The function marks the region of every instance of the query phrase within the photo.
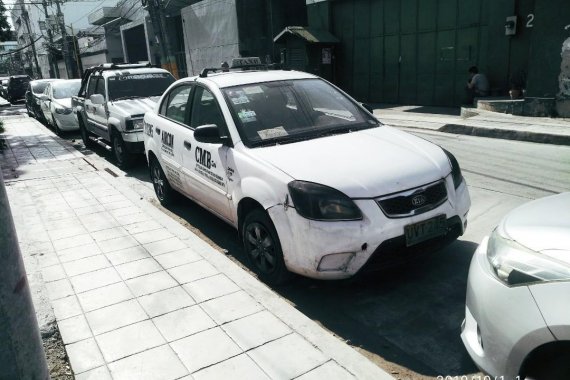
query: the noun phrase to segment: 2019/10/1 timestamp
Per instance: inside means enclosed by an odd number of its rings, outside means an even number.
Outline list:
[[[466,376],[468,375],[456,376],[445,376],[439,375],[438,377],[437,375],[437,380],[509,380],[504,376],[496,376],[480,375]],[[513,380],[521,380],[520,376],[516,376]]]

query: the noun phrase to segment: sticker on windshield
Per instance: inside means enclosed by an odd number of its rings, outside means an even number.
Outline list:
[[[242,110],[238,112],[238,118],[239,116],[241,122],[244,123],[254,122],[257,120],[255,111],[248,110],[244,109],[242,109]]]
[[[274,128],[256,131],[262,140],[264,140],[278,137],[287,136],[288,134],[286,130],[285,130],[283,126],[279,126]]]
[[[249,103],[249,100],[247,96],[246,95],[242,95],[240,96],[231,98],[233,104],[236,105],[244,104]]]
[[[264,92],[262,88],[259,86],[251,86],[249,87],[244,87],[243,90],[247,95],[258,94],[262,93]]]
[[[140,74],[126,75],[111,77],[109,77],[109,80],[121,80],[119,81],[128,80],[141,80],[150,79],[163,78],[167,78],[169,74],[155,73],[157,74],[150,73],[148,74]]]

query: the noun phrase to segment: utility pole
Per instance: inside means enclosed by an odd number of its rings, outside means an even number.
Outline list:
[[[161,65],[170,71],[172,71],[172,64],[173,58],[172,51],[169,40],[167,37],[166,24],[161,2],[160,0],[143,0],[143,6],[148,5],[147,10],[148,10],[154,32],[160,46],[161,52]]]
[[[50,78],[59,78],[59,71],[54,69],[54,61],[51,53],[51,49],[53,49],[53,38],[51,29],[48,24],[48,14],[47,1],[43,0],[42,3],[44,11],[45,21],[48,38],[49,45],[48,50],[48,56],[49,72]]]
[[[63,14],[61,11],[60,0],[55,0],[57,11],[57,19],[60,27],[60,31],[62,39],[63,47],[63,56],[66,68],[67,75],[68,79],[72,79],[72,70],[71,72],[72,65],[69,46],[64,21]]]
[[[37,55],[35,47],[35,42],[32,35],[29,20],[29,15],[27,11],[28,10],[23,9],[22,12],[22,17],[24,18],[30,41],[35,65],[36,66],[36,70],[40,79],[42,78],[42,74],[39,65],[37,57]]]
[[[77,40],[76,36],[74,32],[73,26],[71,23],[71,30],[73,45],[76,63],[77,72],[78,78],[82,78],[82,73],[83,69],[80,56],[77,47]]]

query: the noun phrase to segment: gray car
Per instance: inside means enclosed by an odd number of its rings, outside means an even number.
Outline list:
[[[468,352],[479,368],[487,374],[505,379],[570,380],[570,193],[563,193],[530,202],[512,211],[504,217],[490,237],[484,239],[472,259],[467,287],[466,314],[462,327],[461,337]]]

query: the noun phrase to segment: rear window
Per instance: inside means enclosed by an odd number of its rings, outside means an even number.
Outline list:
[[[43,93],[49,82],[39,82],[31,85],[33,93],[38,94]]]

